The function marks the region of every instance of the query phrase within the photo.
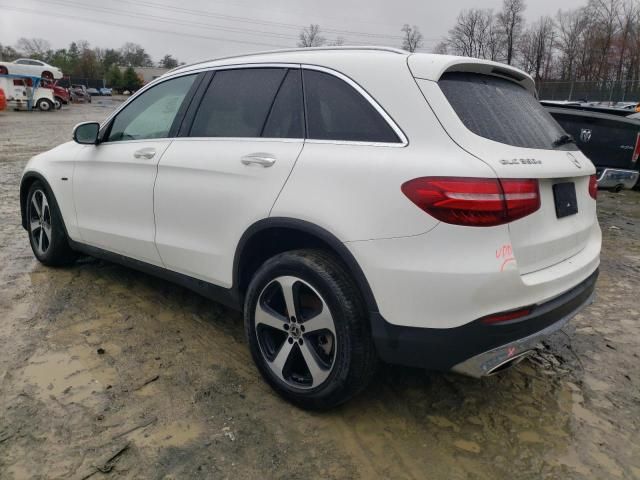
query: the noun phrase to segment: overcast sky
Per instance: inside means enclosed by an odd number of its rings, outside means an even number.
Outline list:
[[[374,44],[401,46],[400,29],[403,23],[417,24],[425,38],[424,50],[429,51],[448,31],[460,10],[474,7],[499,9],[503,0],[360,0],[356,1],[330,0],[101,0],[0,0],[0,44],[13,45],[21,37],[39,37],[48,40],[54,49],[65,47],[73,40],[88,40],[91,45],[106,48],[118,48],[126,42],[140,43],[157,60],[168,52],[181,61],[189,62],[245,52],[295,46],[301,26],[318,23],[329,41],[342,36],[351,45]],[[546,14],[555,15],[560,5],[565,9],[583,5],[587,0],[528,0],[526,13],[527,21]]]

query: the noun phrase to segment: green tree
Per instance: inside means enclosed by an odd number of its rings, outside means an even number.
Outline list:
[[[117,89],[121,89],[123,86],[123,77],[120,69],[117,65],[113,65],[107,72],[107,85],[112,88]]]
[[[139,89],[143,85],[140,79],[133,68],[134,67],[128,66],[124,73],[122,84],[122,88],[132,91]]]
[[[115,49],[105,49],[102,53],[102,66],[105,72],[110,71],[112,66],[116,65],[120,65],[122,62],[121,56],[119,51]]]

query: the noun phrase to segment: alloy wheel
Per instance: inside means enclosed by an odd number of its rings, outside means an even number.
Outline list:
[[[45,255],[51,245],[52,233],[51,211],[45,193],[41,190],[36,190],[31,197],[31,202],[29,206],[29,223],[30,233],[34,247],[39,255]]]
[[[319,386],[329,377],[335,362],[337,349],[336,330],[333,317],[326,303],[318,291],[305,281],[293,276],[282,276],[274,279],[260,292],[255,311],[255,328],[260,350],[270,370],[282,381],[292,387],[300,389],[311,389]]]

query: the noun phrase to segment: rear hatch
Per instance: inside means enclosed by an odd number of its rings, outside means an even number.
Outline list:
[[[508,224],[513,251],[520,273],[525,274],[540,270],[568,259],[583,249],[596,222],[595,202],[589,192],[589,177],[595,173],[594,165],[566,137],[566,132],[537,101],[531,79],[518,70],[490,62],[475,62],[468,59],[459,64],[452,62],[434,77],[434,68],[427,56],[414,55],[409,58],[409,66],[428,103],[451,138],[462,148],[492,168],[498,178],[515,178],[538,179],[541,208],[534,213]]]

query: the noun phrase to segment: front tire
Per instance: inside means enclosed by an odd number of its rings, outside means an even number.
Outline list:
[[[55,199],[48,189],[41,182],[37,181],[31,185],[27,196],[26,213],[30,244],[35,257],[42,263],[49,266],[60,266],[72,264],[76,257],[75,252],[70,248],[62,218]]]
[[[261,374],[273,389],[290,402],[307,409],[328,409],[347,401],[366,387],[375,372],[378,358],[371,338],[366,311],[358,289],[342,264],[331,254],[318,250],[298,250],[277,255],[266,262],[257,272],[249,285],[244,306],[245,329],[252,356]]]
[[[55,107],[54,103],[47,99],[40,99],[36,102],[36,106],[40,111],[47,112],[45,111],[50,111],[55,108]]]

